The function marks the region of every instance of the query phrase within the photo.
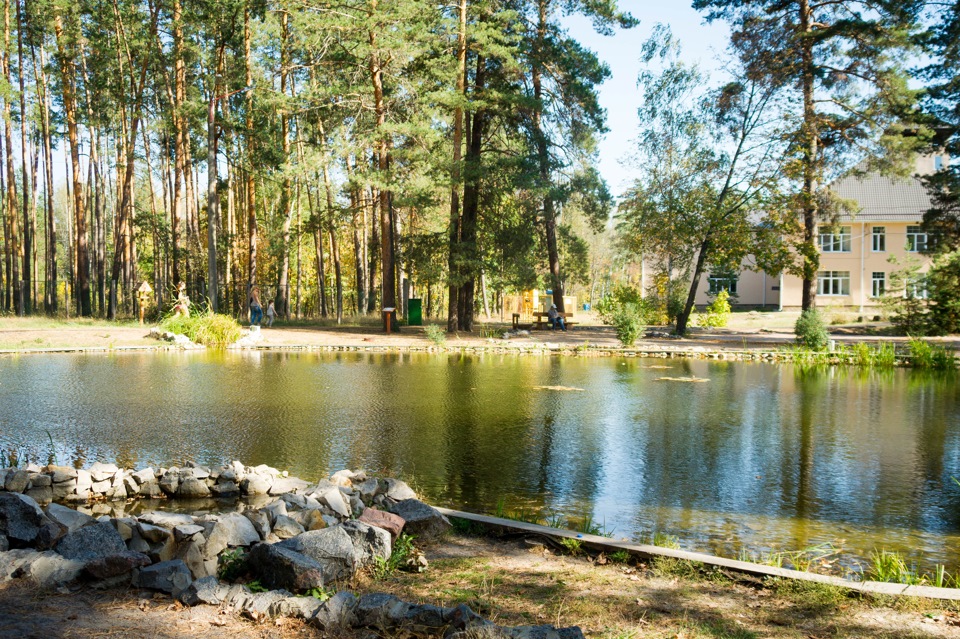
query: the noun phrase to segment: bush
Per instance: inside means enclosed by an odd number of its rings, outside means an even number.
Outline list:
[[[609,325],[613,325],[615,315],[627,304],[640,305],[642,300],[640,291],[628,285],[622,284],[618,284],[613,287],[612,291],[597,302],[594,308],[603,322]]]
[[[817,350],[824,350],[828,347],[830,338],[823,318],[817,309],[809,309],[802,312],[795,325],[795,333],[797,343],[810,349]]]
[[[181,315],[172,315],[165,318],[160,324],[160,328],[173,333],[186,335],[193,342],[209,346],[224,346],[239,340],[242,334],[242,326],[231,316],[202,311],[188,317]]]
[[[424,327],[424,333],[428,339],[438,346],[444,346],[446,343],[446,334],[443,328],[438,325],[431,324]]]
[[[731,307],[729,301],[729,293],[725,290],[721,290],[717,295],[715,300],[707,307],[705,314],[700,314],[696,317],[698,326],[706,328],[714,328],[726,326],[731,312]]]
[[[643,329],[644,325],[643,318],[636,304],[626,304],[614,314],[613,321],[617,336],[621,343],[625,346],[633,346]]]

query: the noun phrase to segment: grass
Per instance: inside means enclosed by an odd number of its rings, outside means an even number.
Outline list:
[[[411,558],[415,552],[414,537],[406,534],[402,534],[394,541],[391,554],[389,558],[385,559],[378,557],[375,559],[375,563],[373,571],[374,575],[377,579],[383,579],[391,575],[396,571],[403,568],[407,565],[407,560]]]
[[[936,345],[918,338],[911,338],[909,345],[910,360],[914,367],[937,370],[952,370],[956,368],[957,362],[953,353],[944,347]]]
[[[242,336],[242,329],[239,323],[230,316],[201,311],[188,317],[181,315],[172,315],[165,318],[160,324],[160,328],[166,331],[187,336],[191,341],[208,346],[225,346],[237,341]]]

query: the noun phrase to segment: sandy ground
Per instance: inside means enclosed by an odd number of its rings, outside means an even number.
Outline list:
[[[135,323],[91,320],[58,321],[30,318],[0,317],[0,352],[20,352],[72,349],[162,348],[163,344],[147,336],[150,326],[140,326]],[[262,328],[259,346],[266,348],[368,347],[387,348],[429,347],[433,345],[421,327],[403,327],[401,332],[387,335],[375,325],[351,326],[317,326],[289,325],[279,321],[273,328]],[[709,332],[696,328],[684,339],[665,338],[641,339],[634,347],[638,350],[738,350],[773,349],[792,344],[795,337],[788,328],[762,328],[764,314],[737,317],[738,325],[727,329],[715,329]],[[533,330],[526,336],[503,339],[487,337],[504,324],[481,324],[471,333],[461,332],[447,336],[447,347],[486,347],[526,349],[546,346],[572,349],[584,345],[605,349],[621,348],[612,327],[594,324],[589,317],[586,322],[567,331]],[[866,334],[862,325],[831,328],[834,339],[846,343],[860,342],[899,341],[906,339]],[[960,336],[937,340],[960,351]],[[774,318],[770,324],[782,323],[780,318]],[[662,329],[651,329],[664,334]]]
[[[392,592],[408,601],[449,605],[465,603],[501,625],[579,625],[589,637],[641,639],[818,639],[830,637],[871,637],[917,639],[960,636],[956,613],[939,610],[935,602],[868,603],[833,593],[784,593],[776,588],[738,583],[728,579],[681,578],[646,566],[598,565],[587,558],[561,556],[535,541],[497,541],[486,538],[453,536],[427,551],[431,567],[422,575],[399,573],[376,582],[369,574],[343,586],[355,592]],[[16,581],[0,586],[0,638],[18,639],[150,637],[160,639],[203,638],[235,639],[317,637],[325,636],[299,620],[277,619],[256,622],[216,606],[184,607],[167,596],[134,589],[97,591],[88,588],[72,593],[43,593]]]

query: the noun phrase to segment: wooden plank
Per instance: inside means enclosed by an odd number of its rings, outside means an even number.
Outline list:
[[[865,593],[892,596],[908,596],[947,600],[960,600],[960,589],[942,588],[869,581],[860,582],[834,576],[787,569],[682,550],[616,540],[605,537],[517,521],[443,508],[436,508],[444,515],[472,521],[490,526],[545,536],[576,539],[591,548],[608,553],[623,550],[645,558],[668,557],[700,563],[754,576],[784,578],[830,585]]]

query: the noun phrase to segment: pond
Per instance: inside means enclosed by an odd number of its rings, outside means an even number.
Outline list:
[[[589,517],[617,537],[649,541],[655,533],[675,536],[683,548],[734,557],[832,544],[841,549],[840,564],[848,568],[877,549],[898,550],[925,570],[944,562],[952,572],[960,563],[960,462],[960,385],[955,375],[909,371],[803,370],[786,365],[695,360],[542,356],[262,352],[20,356],[0,358],[0,448],[25,460],[88,465],[99,459],[131,467],[176,465],[190,459],[211,466],[236,459],[250,465],[265,463],[312,480],[342,468],[363,468],[404,478],[435,504],[479,512],[507,511]],[[690,376],[710,381],[677,381]]]

